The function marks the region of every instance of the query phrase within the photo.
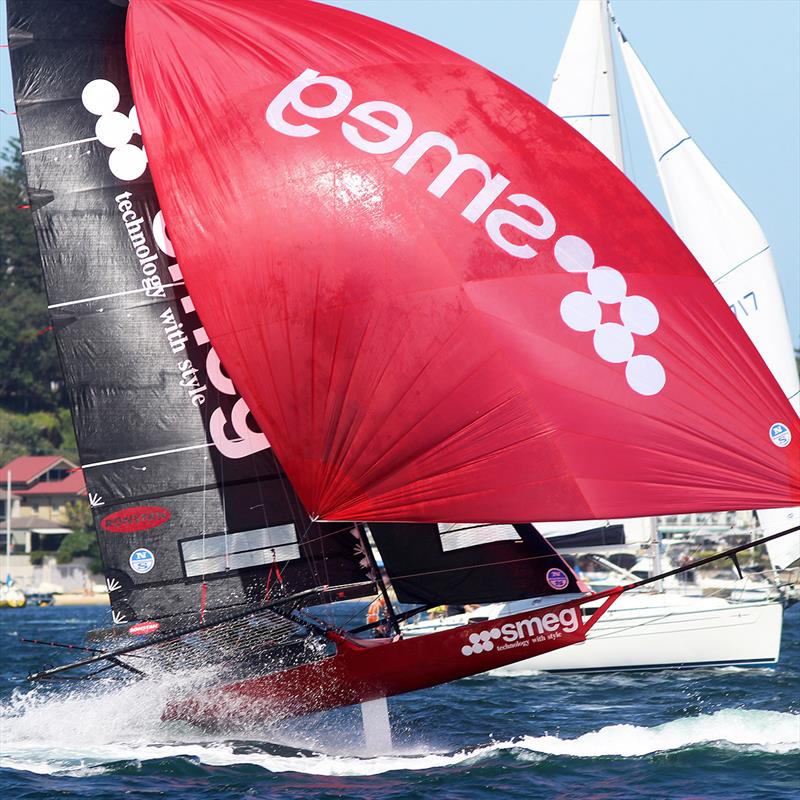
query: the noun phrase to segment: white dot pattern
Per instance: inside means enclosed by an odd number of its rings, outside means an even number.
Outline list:
[[[570,272],[587,272],[594,267],[594,254],[589,244],[579,237],[568,235],[558,239],[555,244],[555,257],[561,267]]]
[[[147,168],[147,157],[144,148],[129,143],[133,135],[141,133],[135,107],[132,107],[127,115],[116,110],[120,100],[120,95],[116,86],[108,80],[99,79],[89,82],[83,89],[81,98],[84,106],[90,113],[99,116],[94,130],[100,143],[112,149],[109,159],[109,167],[112,173],[121,180],[129,181],[141,177]]]
[[[666,373],[661,363],[654,356],[634,353],[636,346],[634,336],[645,337],[655,332],[659,324],[659,314],[655,305],[647,298],[637,295],[627,296],[627,282],[621,271],[609,266],[595,266],[594,254],[590,245],[578,236],[568,235],[558,238],[554,247],[555,258],[560,267],[569,273],[586,273],[588,292],[574,291],[565,296],[560,305],[560,314],[563,321],[569,328],[577,332],[592,333],[594,350],[601,359],[612,364],[625,364],[625,377],[629,387],[640,395],[651,396],[659,393],[666,385]],[[620,322],[603,322],[603,304],[619,306]]]

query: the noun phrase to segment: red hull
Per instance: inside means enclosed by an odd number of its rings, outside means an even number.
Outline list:
[[[462,626],[455,629],[407,639],[358,639],[330,632],[329,636],[336,645],[335,655],[319,661],[216,688],[201,695],[170,702],[163,715],[163,719],[181,719],[204,725],[248,719],[277,719],[320,711],[417,690],[487,671],[585,640],[585,634],[613,600],[615,595],[590,618],[582,619],[581,606],[591,597],[535,611],[530,610],[508,617]]]

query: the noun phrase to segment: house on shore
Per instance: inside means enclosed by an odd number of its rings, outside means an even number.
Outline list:
[[[55,552],[70,529],[67,525],[66,506],[87,497],[82,470],[68,459],[58,456],[21,456],[4,465],[0,470],[0,518],[3,522],[0,534],[0,550],[5,553],[6,517],[10,510],[11,522],[11,551],[17,554],[28,554],[34,551]],[[7,490],[7,475],[11,474],[11,493],[9,498]]]
[[[70,593],[89,596],[92,591],[92,575],[90,571],[90,559],[85,557],[76,558],[67,564],[58,564],[55,555],[64,537],[70,533],[66,512],[67,505],[88,498],[81,468],[68,459],[58,456],[21,456],[4,465],[0,471],[0,554],[5,554],[6,515],[10,513],[11,542],[11,555],[8,562],[9,572],[13,580],[26,591]],[[11,472],[11,493],[7,492],[8,472]]]

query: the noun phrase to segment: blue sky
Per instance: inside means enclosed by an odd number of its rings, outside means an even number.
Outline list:
[[[800,344],[800,2],[793,0],[618,0],[613,4],[617,19],[679,119],[709,158],[756,215],[772,245],[786,301],[793,341]],[[395,24],[431,39],[477,61],[544,101],[575,8],[570,0],[328,0],[336,4]],[[619,69],[618,78],[624,107],[623,124],[628,174],[663,214],[666,208],[627,82]],[[1,51],[0,108],[13,108],[7,51]],[[17,133],[13,119],[0,113],[0,143]],[[0,13],[5,14],[5,0],[0,0]]]

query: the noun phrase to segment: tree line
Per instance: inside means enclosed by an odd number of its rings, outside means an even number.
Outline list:
[[[0,154],[0,299],[0,465],[20,455],[41,455],[55,453],[76,460],[77,450],[54,338],[50,325],[38,249],[27,197],[25,173],[18,141],[14,140]]]

